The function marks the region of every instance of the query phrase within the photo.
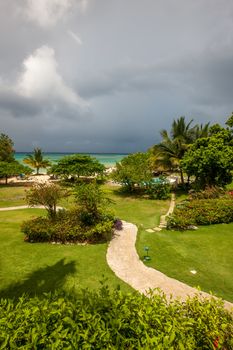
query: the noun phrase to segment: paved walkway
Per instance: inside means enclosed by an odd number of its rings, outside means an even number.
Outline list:
[[[161,231],[162,229],[167,227],[167,216],[171,215],[173,213],[175,206],[175,195],[176,194],[172,193],[171,198],[170,205],[168,210],[166,214],[161,216],[160,218],[160,222],[159,226],[152,228],[146,229],[147,232],[152,233],[157,231]]]
[[[131,223],[123,222],[123,228],[121,231],[117,231],[114,237],[110,243],[107,252],[107,261],[110,267],[118,277],[127,283],[141,293],[146,294],[149,289],[160,288],[166,295],[169,298],[172,294],[174,298],[179,298],[183,301],[189,296],[193,296],[198,294],[202,297],[210,298],[211,296],[207,293],[198,291],[198,290],[167,276],[159,271],[144,265],[142,261],[140,260],[135,247],[137,232],[137,227]],[[232,303],[225,301],[225,307],[229,310],[233,307]]]
[[[33,206],[33,207],[26,205],[24,205],[22,206],[8,207],[0,208],[0,211],[10,211],[17,210],[34,208],[45,209],[45,207],[43,206]],[[56,209],[58,210],[63,209],[65,208],[61,207],[58,206]]]

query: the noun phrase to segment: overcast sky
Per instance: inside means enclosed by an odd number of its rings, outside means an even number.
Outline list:
[[[0,132],[6,133],[14,140],[16,151],[30,151],[35,147],[41,147],[44,151],[99,152],[132,152],[145,150],[160,139],[159,131],[164,128],[169,129],[173,119],[184,115],[189,121],[192,117],[195,122],[223,123],[233,110],[233,0],[228,0],[0,0]]]

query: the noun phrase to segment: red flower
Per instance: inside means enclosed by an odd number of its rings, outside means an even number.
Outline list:
[[[213,343],[213,344],[216,350],[218,348],[218,344],[219,338],[218,336]]]

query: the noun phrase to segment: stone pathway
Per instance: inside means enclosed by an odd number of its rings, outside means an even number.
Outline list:
[[[137,227],[131,223],[123,222],[123,229],[120,231],[116,231],[115,235],[109,245],[107,252],[107,263],[117,276],[141,293],[146,294],[150,289],[159,288],[165,293],[168,298],[172,295],[175,298],[179,298],[183,301],[189,296],[193,296],[198,294],[202,297],[210,298],[211,296],[207,293],[198,291],[198,290],[187,285],[179,281],[169,277],[159,271],[144,265],[142,261],[140,260],[135,247],[137,232]],[[229,310],[233,308],[233,304],[226,301],[224,303],[225,307]]]
[[[152,228],[146,229],[146,232],[152,233],[157,231],[161,231],[162,229],[167,227],[167,224],[166,217],[172,214],[174,210],[175,206],[175,195],[176,194],[172,193],[171,198],[170,205],[167,213],[166,214],[161,216],[160,218],[160,222],[159,226],[156,227],[151,229]]]
[[[26,205],[21,205],[23,206],[8,207],[0,208],[0,211],[12,211],[14,210],[29,209],[35,208],[40,209],[45,209],[45,207],[43,206],[33,206],[33,207]],[[59,206],[55,209],[60,210],[64,209],[62,208],[64,207],[59,207]]]

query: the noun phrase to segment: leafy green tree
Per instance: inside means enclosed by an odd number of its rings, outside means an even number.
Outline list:
[[[8,161],[0,161],[0,178],[5,178],[5,182],[7,185],[8,181],[8,177],[9,178],[13,176],[17,176],[21,174],[25,174],[28,175],[32,173],[32,172],[31,168],[28,167],[23,165],[16,161],[6,162]]]
[[[217,185],[224,186],[232,181],[232,176],[231,172],[233,169],[233,149],[230,143],[232,139],[231,134],[229,130],[221,130],[209,137],[198,139],[189,149],[185,154],[181,164],[184,171],[190,176],[194,175],[196,178],[196,183],[202,188],[209,186]]]
[[[233,128],[233,111],[232,114],[230,117],[229,116],[226,122],[226,125],[230,127],[231,128]]]
[[[9,162],[15,161],[14,160],[14,150],[13,148],[14,144],[12,140],[5,134],[1,133],[0,136],[0,161]]]
[[[26,198],[28,205],[33,207],[34,206],[40,205],[44,206],[48,213],[48,217],[51,219],[55,219],[56,218],[56,214],[57,206],[59,200],[68,196],[68,192],[60,186],[57,184],[45,182],[46,183],[38,183],[33,186],[26,194]]]
[[[76,199],[76,202],[79,206],[82,216],[85,220],[85,221],[89,223],[93,223],[100,218],[102,214],[104,209],[106,209],[107,204],[111,203],[110,199],[106,197],[104,193],[96,182],[92,182],[87,184],[83,183],[76,186],[74,190],[74,194]]]
[[[50,174],[51,173],[55,175],[60,176],[65,179],[69,179],[71,177],[75,178],[79,178],[81,176],[88,177],[86,176],[91,176],[100,175],[102,176],[105,169],[104,165],[99,162],[98,160],[87,155],[84,155],[76,154],[74,155],[66,156],[59,160],[57,164],[53,165],[50,170]]]
[[[150,157],[149,153],[134,153],[136,154],[131,154],[123,158],[121,162],[116,164],[116,170],[112,174],[112,178],[116,181],[120,183],[129,191],[133,191],[136,185],[140,187],[145,187],[145,184],[149,182],[152,178],[152,172],[150,166],[151,166],[150,161]]]
[[[50,166],[51,165],[49,161],[50,160],[44,159],[44,157],[42,151],[40,148],[35,148],[33,154],[28,154],[26,158],[22,161],[26,164],[36,169],[36,173],[38,176],[39,172],[39,169],[42,168],[46,168]]]

